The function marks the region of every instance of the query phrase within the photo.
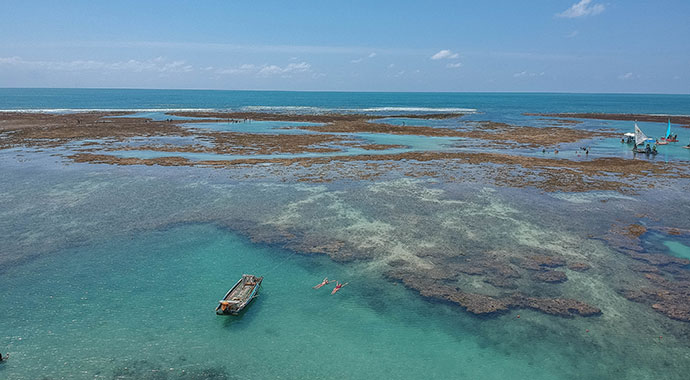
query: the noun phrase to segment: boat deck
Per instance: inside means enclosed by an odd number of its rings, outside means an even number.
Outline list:
[[[255,286],[254,284],[244,284],[228,296],[227,300],[242,301],[247,299],[250,295]]]

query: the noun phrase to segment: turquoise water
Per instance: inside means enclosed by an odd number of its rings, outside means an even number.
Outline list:
[[[667,241],[663,244],[670,250],[671,254],[677,257],[686,259],[690,260],[690,247],[682,243],[675,241]]]
[[[184,224],[106,240],[101,243],[58,251],[28,263],[11,267],[0,279],[3,315],[2,345],[12,358],[0,366],[0,375],[13,379],[58,378],[226,378],[319,378],[328,376],[347,379],[370,378],[530,378],[537,379],[614,378],[622,374],[647,376],[628,359],[616,366],[605,352],[582,332],[562,331],[563,337],[572,343],[565,345],[556,342],[535,323],[544,317],[524,311],[519,325],[512,315],[495,320],[482,320],[445,305],[425,302],[402,287],[373,277],[365,265],[338,265],[322,257],[305,257],[283,250],[253,244],[223,229],[207,224]],[[218,299],[244,272],[266,275],[260,295],[240,317],[217,316],[214,311]],[[350,283],[336,295],[330,295],[330,285],[317,291],[311,288],[325,276]],[[516,324],[506,330],[505,323]],[[650,345],[651,354],[658,349]]]
[[[2,297],[4,346],[13,353],[0,372],[13,379],[54,378],[115,378],[115,374],[129,374],[134,378],[158,378],[162,373],[173,378],[218,372],[240,378],[314,378],[328,376],[343,378],[403,378],[442,377],[450,373],[463,377],[503,378],[509,376],[540,378],[561,378],[556,366],[537,366],[524,360],[528,355],[508,355],[482,346],[466,317],[418,300],[403,288],[369,278],[356,267],[350,268],[252,244],[211,225],[184,225],[108,241],[98,245],[66,250],[15,268],[0,279],[0,289],[14,289]],[[266,275],[261,294],[239,318],[214,315],[214,309],[218,300],[243,272]],[[330,287],[318,290],[311,289],[324,275],[351,283],[334,296],[330,295]]]
[[[0,364],[0,379],[81,379],[314,378],[623,379],[685,379],[690,368],[689,324],[672,320],[646,306],[621,297],[621,286],[647,286],[643,276],[630,271],[631,260],[601,239],[612,225],[633,223],[689,230],[687,181],[670,178],[633,195],[611,192],[545,193],[537,189],[496,186],[482,174],[482,166],[459,164],[450,168],[457,180],[410,178],[394,170],[377,179],[336,179],[331,183],[301,183],[264,165],[230,168],[131,166],[76,164],[60,157],[61,149],[0,149],[0,336],[0,352],[10,353],[10,360]],[[521,116],[522,112],[548,111],[686,113],[688,96],[516,94],[374,94],[103,90],[2,90],[0,108],[134,108],[138,109],[237,108],[275,110],[378,109],[374,112],[396,114],[405,109],[477,108],[469,120],[503,120],[544,126],[538,119]],[[561,284],[520,284],[520,290],[544,297],[572,297],[602,308],[601,317],[563,319],[528,310],[515,310],[495,317],[477,318],[455,305],[431,301],[383,276],[393,262],[406,261],[433,277],[453,261],[486,253],[508,255],[552,254],[593,265],[586,273],[565,270],[569,280]],[[260,295],[240,318],[215,316],[216,303],[243,272],[266,276]],[[376,143],[405,145],[400,151],[467,148],[464,140],[378,134],[357,134]],[[643,235],[644,252],[687,255],[688,238],[650,234]],[[492,295],[499,291],[476,276],[463,275],[447,283],[471,291]],[[336,242],[358,260],[333,260],[313,249]],[[350,282],[337,294],[311,288],[325,277]],[[618,141],[604,140],[592,150],[598,154],[626,154]],[[629,129],[629,123],[589,121],[577,127]],[[156,143],[192,144],[192,138],[161,137]],[[419,125],[454,126],[458,119],[419,121]],[[650,135],[664,125],[640,123]],[[136,139],[127,144],[146,144],[150,140]]]

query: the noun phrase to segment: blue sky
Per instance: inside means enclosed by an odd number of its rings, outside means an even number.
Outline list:
[[[245,89],[364,91],[522,91],[690,93],[690,0],[600,0],[464,1],[242,1],[236,0],[214,1],[26,1],[4,0],[0,4],[0,87],[92,87]]]

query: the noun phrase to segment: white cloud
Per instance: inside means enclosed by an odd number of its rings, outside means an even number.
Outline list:
[[[557,17],[568,18],[576,18],[591,15],[596,15],[601,13],[605,10],[605,6],[601,4],[591,4],[593,0],[582,0],[579,2],[574,4],[566,10],[560,13],[556,14]]]
[[[372,52],[365,57],[361,57],[350,61],[351,63],[356,64],[360,63],[364,61],[364,59],[369,59],[373,58],[377,56],[377,53],[373,52]]]
[[[215,73],[220,74],[233,75],[238,74],[245,74],[253,72],[259,69],[258,68],[257,66],[252,64],[243,64],[239,66],[231,68],[218,69]]]
[[[264,76],[264,77],[276,75],[288,75],[293,73],[297,73],[309,71],[311,67],[311,65],[305,62],[299,63],[291,63],[284,67],[282,67],[275,65],[270,65],[264,66],[257,72],[257,76]]]
[[[513,74],[514,79],[515,78],[522,78],[535,77],[539,77],[545,75],[545,72],[539,72],[539,73],[523,71]]]
[[[634,75],[632,72],[627,72],[627,73],[619,75],[618,78],[618,79],[622,80],[626,80],[633,79]]]
[[[0,58],[0,65],[11,65],[19,68],[36,70],[59,71],[71,71],[75,72],[84,71],[116,71],[139,72],[176,73],[190,72],[194,70],[193,66],[188,64],[183,60],[168,62],[166,58],[161,57],[147,60],[137,60],[131,59],[127,61],[108,62],[89,60],[59,61],[37,61],[25,60],[19,57],[10,57],[8,58]]]
[[[463,65],[460,63],[450,63],[445,66],[448,68],[459,68]]]
[[[283,76],[289,76],[294,73],[311,72],[311,65],[306,62],[301,62],[299,63],[290,63],[283,67],[273,64],[256,65],[252,64],[244,64],[234,67],[219,69],[215,71],[217,74],[232,75],[248,75],[246,74],[255,75],[261,77],[267,77],[280,75]]]
[[[571,32],[564,37],[568,38],[573,38],[575,37],[580,33],[576,30]]]
[[[454,53],[450,50],[442,50],[434,54],[431,58],[432,60],[449,59],[454,59],[459,57],[459,53]]]

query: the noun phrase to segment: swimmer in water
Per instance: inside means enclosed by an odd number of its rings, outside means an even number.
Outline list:
[[[349,283],[345,283],[341,284],[341,283],[336,281],[337,284],[336,285],[331,294],[335,294],[338,291],[344,286],[348,284]]]
[[[314,289],[318,289],[331,282],[332,281],[329,281],[327,277],[326,277],[321,283],[313,287]]]

